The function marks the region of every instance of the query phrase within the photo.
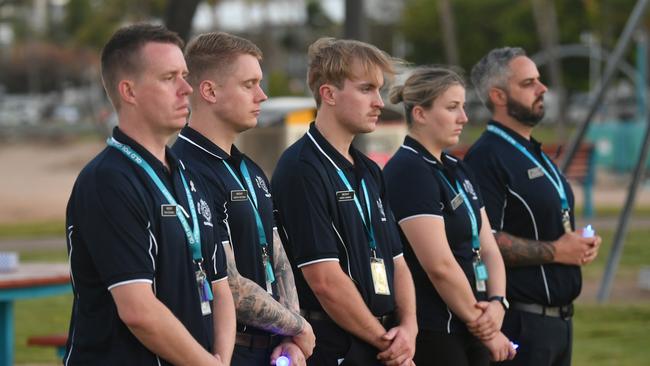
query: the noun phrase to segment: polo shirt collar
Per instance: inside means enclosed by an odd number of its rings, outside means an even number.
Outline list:
[[[153,169],[167,171],[167,169],[163,163],[150,153],[147,149],[127,135],[116,126],[113,130],[112,137],[120,143],[127,145],[140,155]],[[179,166],[183,166],[178,158],[169,147],[165,146],[165,155],[171,171],[175,171]]]
[[[230,157],[230,155],[200,133],[194,129],[189,126],[185,126],[181,131],[178,138],[184,140],[193,146],[214,157],[221,160],[228,160]],[[233,144],[232,151],[237,151]]]
[[[420,155],[424,160],[433,165],[437,167],[454,168],[458,164],[458,160],[450,155],[444,151],[442,151],[441,156],[442,162],[434,156],[423,146],[419,142],[413,138],[407,135],[402,146],[402,147],[407,149]]]
[[[487,124],[492,125],[501,129],[513,138],[523,146],[528,149],[533,149],[537,151],[541,151],[541,143],[539,142],[531,136],[530,140],[525,139],[525,138],[513,130],[507,127],[501,123],[495,120],[490,120]]]
[[[353,167],[353,164],[337,151],[323,136],[316,127],[314,121],[310,125],[308,133],[312,139],[312,143],[316,142],[319,152],[326,155],[330,161],[334,163],[339,169],[349,169]],[[348,151],[357,164],[359,162],[357,150],[351,145]]]

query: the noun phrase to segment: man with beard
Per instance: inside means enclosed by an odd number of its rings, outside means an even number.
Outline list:
[[[492,113],[492,118],[483,134],[470,150],[465,159],[475,172],[483,194],[485,207],[506,266],[507,276],[507,299],[496,299],[507,309],[502,330],[507,337],[520,345],[516,359],[503,363],[510,365],[571,365],[573,300],[579,295],[581,288],[581,267],[596,259],[601,237],[583,238],[580,232],[575,232],[574,211],[574,197],[570,186],[559,170],[542,151],[540,143],[531,137],[532,129],[544,116],[544,95],[548,89],[541,81],[536,65],[526,55],[524,49],[507,47],[492,50],[472,68],[471,78],[479,96]]]

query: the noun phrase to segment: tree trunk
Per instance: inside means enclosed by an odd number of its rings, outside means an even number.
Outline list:
[[[364,0],[346,0],[345,3],[344,38],[349,39],[354,39],[364,41],[367,39],[367,32],[364,11]]]
[[[454,14],[449,0],[437,0],[439,18],[441,25],[441,29],[443,37],[443,41],[445,50],[446,60],[449,65],[459,65],[459,56],[458,45],[455,28]]]
[[[200,0],[169,0],[165,11],[164,22],[167,28],[178,33],[181,38],[186,42],[189,40],[193,18]]]
[[[558,29],[555,5],[553,0],[532,0],[533,10],[537,31],[543,48],[549,56],[549,60],[548,69],[551,83],[550,84],[557,96],[558,106],[558,113],[557,128],[556,132],[559,142],[565,142],[567,137],[565,129],[567,104],[566,103],[566,93],[563,84],[561,69],[561,63],[556,51],[558,44]]]

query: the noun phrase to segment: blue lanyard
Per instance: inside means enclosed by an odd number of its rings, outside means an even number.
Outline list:
[[[470,202],[464,190],[458,180],[455,180],[456,186],[458,192],[456,191],[447,178],[439,169],[438,172],[441,177],[447,184],[451,190],[455,195],[460,194],[465,204],[468,215],[471,223],[472,239],[472,247],[475,252],[480,251],[480,244],[478,226],[476,215]]]
[[[168,190],[150,165],[136,152],[127,145],[119,142],[113,138],[109,138],[106,143],[112,147],[117,149],[139,166],[146,172],[157,187],[171,205],[177,206],[176,215],[180,222],[184,230],[194,260],[198,263],[202,262],[200,231],[195,207],[193,199],[185,178],[181,170],[179,171],[186,194],[193,223],[193,228],[191,229],[182,210],[182,206],[178,205],[174,198]]]
[[[354,201],[357,208],[359,214],[362,220],[365,231],[368,237],[369,246],[374,252],[376,249],[376,242],[372,225],[371,212],[369,197],[366,185],[364,179],[361,180],[361,185],[364,195],[367,211],[367,221],[365,216],[359,200],[355,192]],[[349,191],[354,191],[351,186],[347,178],[344,173],[340,168],[336,167],[337,172],[341,180]]]
[[[548,172],[538,161],[532,154],[513,138],[504,131],[496,126],[492,125],[487,125],[487,131],[491,132],[504,139],[520,151],[540,169],[552,184],[558,193],[562,206],[562,210],[568,210],[569,208],[566,193],[561,178],[548,157],[542,151],[541,154],[543,159],[551,169],[555,178],[555,180]]]
[[[265,250],[268,244],[262,222],[258,207],[258,203],[254,187],[248,170],[244,160],[242,160],[240,166],[240,170],[243,176],[247,186],[249,194],[252,199],[248,200],[252,203],[251,204],[254,214],[256,222],[258,234],[260,240],[260,244],[263,248]],[[222,160],[227,169],[232,176],[238,184],[242,190],[244,190],[244,186],[237,175],[226,161]]]

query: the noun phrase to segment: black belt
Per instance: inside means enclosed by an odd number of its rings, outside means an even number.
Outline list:
[[[573,316],[574,312],[574,308],[573,304],[562,306],[556,307],[552,307],[536,304],[522,303],[516,302],[512,302],[509,306],[513,309],[534,314],[545,316],[555,317],[565,319],[569,319]]]
[[[300,313],[306,320],[311,321],[324,321],[335,322],[324,312],[315,310],[311,310],[301,309]],[[391,312],[382,316],[374,316],[384,327],[390,327],[394,326],[394,322],[395,316],[394,312]]]
[[[241,346],[249,348],[270,349],[276,346],[281,342],[281,338],[274,334],[250,334],[238,332],[237,331],[236,336],[235,344]]]

